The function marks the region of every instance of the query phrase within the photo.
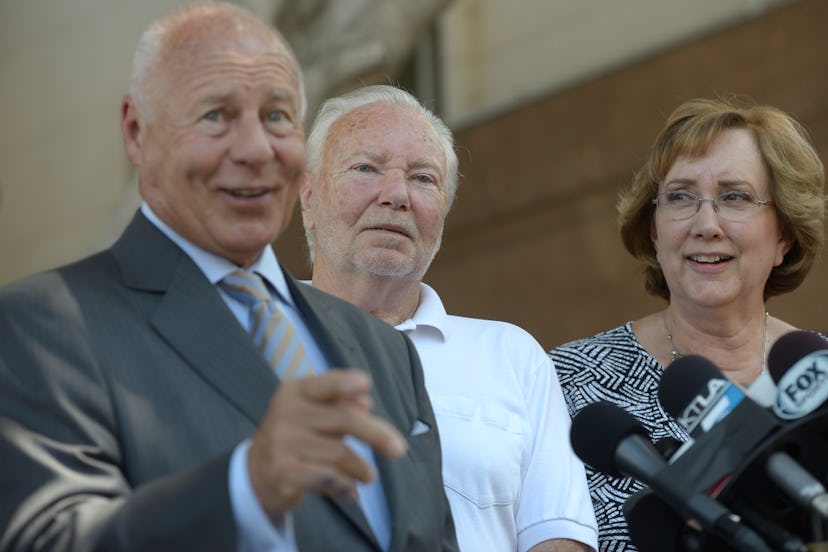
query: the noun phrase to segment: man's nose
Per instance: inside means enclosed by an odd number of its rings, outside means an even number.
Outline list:
[[[384,174],[381,183],[381,188],[379,194],[379,200],[381,204],[397,209],[408,209],[410,206],[410,200],[409,191],[407,183],[407,175],[402,171],[395,169],[391,169]]]
[[[273,150],[266,130],[263,123],[258,116],[247,115],[238,120],[231,150],[231,157],[237,162],[254,166],[260,165],[271,159],[273,155]]]

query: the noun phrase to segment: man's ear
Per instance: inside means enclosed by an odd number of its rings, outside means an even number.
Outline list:
[[[141,165],[142,143],[142,133],[144,129],[143,123],[139,115],[133,99],[128,95],[123,98],[121,106],[121,126],[125,149],[128,157],[133,165],[137,167]]]
[[[314,226],[312,214],[312,205],[311,201],[312,191],[311,182],[313,177],[309,171],[304,171],[301,179],[299,191],[299,196],[303,221],[305,228],[313,228]]]

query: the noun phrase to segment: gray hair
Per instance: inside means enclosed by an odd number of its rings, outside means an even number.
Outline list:
[[[415,97],[406,91],[396,87],[387,85],[375,85],[360,88],[337,97],[326,100],[322,105],[313,123],[307,139],[306,154],[306,166],[309,172],[316,174],[321,167],[322,154],[331,128],[334,123],[358,108],[375,103],[386,103],[410,108],[423,115],[435,130],[443,147],[446,163],[447,193],[447,210],[451,208],[456,193],[458,182],[458,158],[454,149],[454,141],[452,133],[443,121],[420,103]]]
[[[299,84],[299,120],[304,121],[307,105],[303,76],[297,59],[291,47],[280,33],[257,18],[254,14],[239,6],[220,2],[211,2],[189,5],[174,11],[152,22],[141,35],[134,51],[129,89],[129,93],[140,113],[149,120],[154,117],[153,97],[157,91],[158,83],[154,76],[164,59],[163,54],[173,32],[185,21],[194,17],[209,19],[222,18],[226,27],[234,26],[239,29],[246,24],[258,25],[263,30],[269,31],[274,40],[274,45],[281,45],[292,59],[296,67]]]
[[[459,178],[458,167],[459,163],[454,147],[453,134],[443,121],[420,103],[413,95],[402,89],[388,85],[373,85],[357,89],[340,96],[328,99],[322,105],[311,127],[306,144],[306,168],[310,173],[311,185],[315,185],[322,162],[322,156],[330,130],[335,122],[359,108],[373,103],[384,103],[411,108],[425,117],[437,134],[443,148],[446,162],[447,194],[446,213],[450,210],[455,197]],[[311,266],[314,261],[314,251],[315,237],[313,231],[305,225],[304,229],[309,252]]]

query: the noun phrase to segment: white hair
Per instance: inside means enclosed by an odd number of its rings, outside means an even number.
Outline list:
[[[309,132],[306,144],[306,167],[311,177],[311,185],[315,185],[315,181],[321,168],[323,152],[332,126],[337,121],[357,109],[370,104],[383,103],[411,108],[425,118],[436,132],[443,148],[446,163],[447,195],[446,213],[450,210],[456,194],[459,176],[458,167],[459,163],[454,147],[454,139],[451,131],[441,119],[421,104],[419,100],[405,90],[389,85],[373,85],[357,89],[340,96],[328,99],[321,106]],[[313,230],[305,226],[305,234],[308,245],[311,264],[314,258],[314,239]]]
[[[454,147],[454,141],[452,133],[442,120],[425,107],[412,95],[406,91],[396,87],[387,85],[375,85],[360,88],[337,97],[326,100],[322,105],[313,123],[307,139],[306,165],[309,172],[316,173],[321,167],[322,154],[331,128],[335,122],[358,108],[375,103],[385,103],[412,108],[426,118],[437,134],[443,148],[446,162],[447,194],[449,208],[455,196],[458,182],[458,160]]]

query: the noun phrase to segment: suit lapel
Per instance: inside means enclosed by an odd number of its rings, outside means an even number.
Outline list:
[[[306,285],[298,282],[282,267],[286,277],[287,283],[298,309],[302,314],[308,327],[317,338],[321,347],[334,367],[353,368],[354,359],[361,358],[360,350],[362,346],[353,339],[354,332],[353,328],[348,326],[337,312],[332,312],[332,302],[336,299]]]
[[[150,322],[160,335],[184,360],[191,369],[197,372],[257,426],[265,413],[276,384],[276,378],[244,330],[235,319],[214,288],[190,259],[139,213],[112,249],[122,268],[126,284],[133,289],[159,294],[156,309],[149,314]],[[239,377],[239,371],[244,371],[244,377]]]
[[[192,269],[189,259],[181,265],[152,318],[152,324],[170,345],[179,352],[191,367],[257,425],[263,417],[276,386],[276,377],[266,364],[262,355],[253,345],[250,337],[238,323],[212,286],[197,268]]]
[[[352,368],[358,366],[368,370],[360,345],[355,338],[356,333],[337,312],[331,312],[333,302],[337,300],[318,291],[309,289],[292,278],[283,267],[290,291],[312,334],[317,337],[317,341],[334,368]],[[336,505],[363,534],[380,550],[378,542],[361,508],[355,500],[326,499]],[[375,386],[372,390],[372,396],[377,414],[388,419],[378,390]],[[388,502],[392,531],[394,531],[394,514],[386,481],[383,476],[383,486]],[[381,459],[377,458],[378,464]]]

